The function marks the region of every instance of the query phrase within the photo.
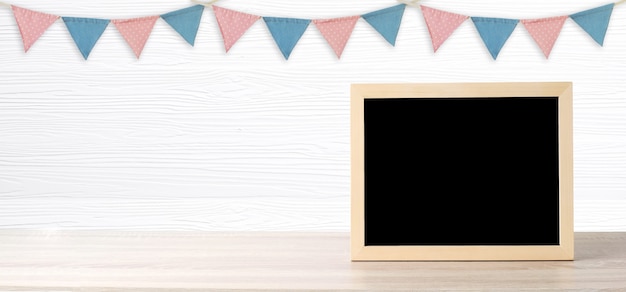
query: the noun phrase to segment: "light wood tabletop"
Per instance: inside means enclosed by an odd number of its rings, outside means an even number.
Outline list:
[[[447,262],[351,262],[349,233],[251,232],[247,233],[103,231],[42,231],[2,230],[0,234],[0,291],[140,291],[281,290],[415,291],[432,290],[516,291],[525,290],[560,291],[626,291],[626,233],[575,233],[575,261]]]

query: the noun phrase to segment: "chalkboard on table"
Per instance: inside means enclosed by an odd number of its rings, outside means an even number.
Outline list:
[[[351,253],[354,260],[572,260],[573,256],[572,84],[565,82],[539,83],[371,84],[353,84],[351,101],[352,199]]]

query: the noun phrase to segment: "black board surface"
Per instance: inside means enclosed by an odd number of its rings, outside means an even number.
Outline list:
[[[466,98],[368,98],[364,100],[365,204],[365,246],[419,245],[559,245],[559,190],[558,97],[546,97]]]

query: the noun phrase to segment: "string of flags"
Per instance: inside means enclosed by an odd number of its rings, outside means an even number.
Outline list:
[[[139,58],[156,22],[161,19],[171,26],[189,45],[194,46],[205,7],[211,7],[218,24],[223,40],[226,54],[253,24],[262,19],[283,56],[288,60],[297,43],[312,23],[317,28],[333,50],[336,56],[340,58],[358,20],[363,19],[391,45],[395,46],[398,33],[406,6],[419,7],[431,38],[434,54],[460,25],[470,18],[492,58],[496,60],[509,37],[521,22],[545,56],[548,59],[566,20],[571,19],[599,45],[603,46],[607,30],[614,6],[626,2],[622,0],[572,14],[533,19],[516,19],[470,16],[441,10],[418,4],[418,0],[406,0],[393,6],[364,14],[327,19],[307,19],[261,16],[224,8],[213,4],[217,0],[207,3],[203,3],[192,0],[196,5],[163,14],[127,19],[109,19],[70,17],[54,15],[0,2],[0,4],[11,8],[23,42],[26,53],[34,44],[58,19],[62,20],[81,54],[86,61],[100,37],[111,23],[123,37],[132,50],[135,56]]]

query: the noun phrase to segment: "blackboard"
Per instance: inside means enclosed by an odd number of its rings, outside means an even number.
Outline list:
[[[352,86],[352,260],[542,260],[573,259],[571,83],[482,83],[448,84],[361,84]]]

